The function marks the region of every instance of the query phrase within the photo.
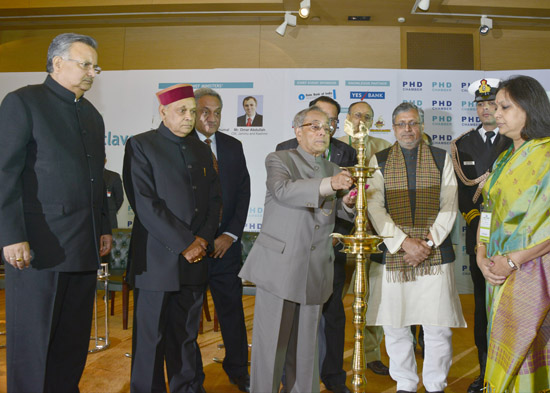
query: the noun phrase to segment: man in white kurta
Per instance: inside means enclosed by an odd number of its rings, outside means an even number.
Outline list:
[[[392,118],[397,144],[372,156],[369,166],[380,167],[369,181],[368,198],[369,217],[379,236],[385,236],[383,264],[372,262],[369,280],[369,305],[366,317],[366,325],[380,325],[384,328],[387,352],[390,358],[390,375],[397,383],[397,392],[416,392],[419,381],[410,325],[422,325],[425,333],[425,356],[422,375],[426,392],[442,392],[447,385],[446,379],[452,360],[452,336],[451,327],[466,327],[455,283],[453,266],[454,254],[449,236],[457,214],[457,184],[450,156],[444,151],[424,144],[421,137],[423,128],[417,107],[409,103],[402,103],[394,111]]]

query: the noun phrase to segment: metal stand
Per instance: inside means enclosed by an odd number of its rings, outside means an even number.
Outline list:
[[[367,201],[365,187],[366,179],[372,177],[377,168],[365,167],[365,140],[368,130],[361,121],[358,132],[354,132],[352,124],[346,119],[345,132],[354,138],[354,146],[357,146],[358,154],[358,163],[355,167],[347,167],[355,181],[358,193],[356,203],[357,214],[355,221],[354,231],[350,235],[332,234],[342,242],[344,246],[341,252],[354,255],[356,267],[354,287],[353,324],[355,328],[352,367],[353,374],[352,381],[352,388],[354,393],[364,393],[366,388],[366,378],[365,374],[366,368],[364,352],[364,342],[365,316],[367,308],[366,296],[368,292],[368,272],[366,268],[369,264],[370,254],[379,252],[378,245],[383,241],[383,237],[370,235],[367,232],[368,219],[367,212]]]
[[[95,353],[106,349],[110,346],[109,335],[109,301],[108,278],[110,276],[109,272],[108,263],[102,263],[97,273],[97,281],[104,281],[104,290],[105,322],[105,337],[99,337],[98,329],[97,288],[96,290],[96,294],[94,298],[94,335],[90,337],[90,341],[95,341],[95,347],[89,349],[88,353]]]

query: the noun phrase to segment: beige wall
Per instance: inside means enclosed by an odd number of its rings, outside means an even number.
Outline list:
[[[402,50],[402,36],[400,27],[303,26],[289,27],[284,37],[277,35],[273,25],[224,25],[220,26],[152,26],[70,29],[69,31],[91,35],[99,41],[99,63],[105,70],[207,68],[321,68],[326,67],[343,68],[347,67],[370,68],[401,68],[401,57],[407,55]],[[488,36],[480,38],[479,50],[480,68],[484,70],[545,68],[550,68],[550,31],[492,30]],[[44,71],[47,46],[54,36],[67,30],[37,30],[0,30],[0,72]],[[477,34],[477,28],[472,28],[472,34]]]

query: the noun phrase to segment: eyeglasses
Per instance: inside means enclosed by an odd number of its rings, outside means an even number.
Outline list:
[[[407,126],[411,128],[412,129],[417,129],[420,127],[420,123],[415,121],[412,121],[408,123],[403,122],[395,124],[393,124],[396,129],[398,129],[403,130],[407,128]]]
[[[360,120],[369,121],[373,119],[373,118],[374,117],[367,113],[365,114],[363,114],[359,112],[355,112],[357,113],[353,113],[352,116],[356,118],[357,120],[362,121]]]
[[[89,62],[81,62],[81,61],[69,58],[63,58],[63,60],[70,61],[77,63],[82,70],[88,71],[92,69],[94,70],[96,74],[100,74],[102,71],[101,67],[100,67]]]
[[[318,132],[322,129],[327,132],[329,132],[332,130],[331,126],[327,125],[328,124],[312,123],[306,123],[304,124],[303,124],[299,127],[304,127],[309,126],[314,132]]]

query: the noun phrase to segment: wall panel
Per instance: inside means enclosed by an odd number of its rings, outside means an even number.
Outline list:
[[[358,27],[336,26],[305,26],[289,27],[284,37],[279,36],[275,31],[275,26],[261,26],[260,67],[265,68],[324,68],[328,67],[381,68],[400,68],[400,27]]]
[[[202,68],[259,68],[259,26],[227,26],[184,26],[164,27],[126,28],[126,44],[124,56],[124,69],[179,69]]]
[[[144,69],[234,68],[324,68],[328,67],[379,68],[406,68],[407,50],[406,33],[412,31],[427,31],[431,33],[464,33],[465,29],[422,29],[391,27],[300,26],[288,28],[284,38],[275,33],[275,25],[243,25],[189,26],[168,26],[116,27],[72,29],[0,30],[0,72],[33,71],[44,71],[47,46],[55,35],[68,31],[91,35],[99,41],[99,63],[105,70]],[[550,68],[550,31],[502,30],[497,28],[484,37],[474,36],[474,68],[485,70]]]
[[[550,31],[505,30],[499,29],[491,30],[487,36],[480,38],[481,56],[481,69],[488,70],[527,69],[546,69],[550,68],[550,35]]]
[[[0,72],[12,72],[45,71],[47,51],[50,42],[57,35],[68,31],[66,30],[8,30],[4,31],[0,31]],[[122,60],[124,45],[124,28],[91,28],[89,29],[71,29],[70,32],[91,35],[98,41],[99,49],[99,63],[102,68],[110,70],[117,69],[122,69]]]

